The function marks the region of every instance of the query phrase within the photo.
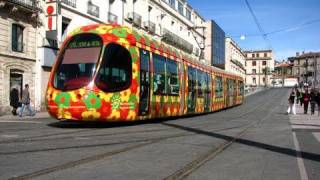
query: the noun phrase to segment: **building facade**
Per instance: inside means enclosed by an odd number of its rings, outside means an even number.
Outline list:
[[[0,115],[9,112],[10,106],[10,91],[14,88],[18,89],[20,97],[25,84],[29,84],[31,99],[31,103],[34,107],[36,103],[35,93],[37,93],[36,88],[36,68],[37,60],[36,62],[37,32],[38,34],[37,28],[39,25],[38,17],[39,9],[38,5],[35,0],[0,0]]]
[[[205,59],[207,59],[210,63],[210,65],[225,69],[225,32],[219,26],[215,21],[211,20],[212,21],[207,21],[205,27],[206,27],[205,36],[205,47],[206,45],[205,52]]]
[[[245,80],[246,73],[245,64],[245,56],[241,48],[240,47],[232,38],[228,37],[227,37],[225,41],[225,51],[226,55],[225,60],[225,70],[231,72],[240,76]]]
[[[307,84],[311,86],[317,87],[320,88],[320,52],[312,52],[306,53],[302,52],[302,53],[297,52],[295,57],[292,57],[288,59],[293,62],[293,75],[297,78],[300,85]]]
[[[275,61],[275,65],[274,70],[272,74],[272,82],[271,80],[272,86],[283,87],[286,80],[289,79],[295,78],[293,75],[292,69],[293,67],[293,63],[289,61],[284,61],[280,62]]]
[[[259,50],[257,51],[244,51],[245,56],[246,60],[245,64],[246,70],[246,85],[251,86],[271,86],[272,84],[272,72],[274,69],[274,65],[275,63],[272,50]]]

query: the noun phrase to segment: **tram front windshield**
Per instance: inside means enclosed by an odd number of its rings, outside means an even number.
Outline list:
[[[85,86],[89,84],[92,80],[96,67],[98,61],[101,53],[102,45],[102,41],[100,37],[96,35],[92,34],[81,34],[72,38],[70,42],[67,45],[59,59],[58,66],[56,71],[54,75],[54,80],[53,84],[55,88],[63,90],[68,90],[77,89]]]

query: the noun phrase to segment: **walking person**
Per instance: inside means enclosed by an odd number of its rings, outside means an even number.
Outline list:
[[[19,116],[22,117],[23,113],[25,107],[27,107],[28,112],[29,110],[29,115],[34,116],[35,114],[30,105],[30,100],[29,85],[27,84],[26,83],[25,88],[22,93],[22,101],[21,99],[22,106],[20,111]]]
[[[12,108],[12,113],[14,116],[17,115],[17,109],[19,106],[19,92],[17,88],[13,87],[11,91],[10,92],[10,106],[12,106],[13,110]]]
[[[316,94],[316,100],[318,111],[318,116],[320,116],[320,90],[318,90],[318,92]]]
[[[302,90],[299,95],[300,102],[300,106],[304,105],[303,104],[303,101],[304,93]]]
[[[311,111],[311,115],[313,115],[315,111],[316,97],[315,91],[316,90],[312,89],[310,95],[310,99]]]
[[[310,102],[310,94],[308,93],[308,89],[305,89],[305,92],[303,96],[303,100],[304,110],[304,114],[307,114],[309,102]]]
[[[289,97],[288,100],[289,106],[287,112],[289,114],[294,114],[295,115],[296,114],[294,106],[295,94],[293,89],[292,92],[291,92]]]
[[[299,104],[300,96],[300,92],[298,88],[296,88],[296,104]]]

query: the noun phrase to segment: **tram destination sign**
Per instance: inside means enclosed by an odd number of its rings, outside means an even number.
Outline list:
[[[96,40],[81,40],[79,41],[71,41],[68,46],[70,48],[85,48],[96,47],[100,47],[102,45],[101,42],[102,41]]]

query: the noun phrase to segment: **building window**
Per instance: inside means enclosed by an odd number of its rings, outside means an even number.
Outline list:
[[[265,77],[263,77],[263,83],[265,83]]]
[[[182,15],[184,15],[184,10],[183,5],[179,0],[178,3],[178,12]]]
[[[173,8],[175,9],[175,0],[169,0],[169,5]]]
[[[252,78],[253,82],[253,84],[256,84],[256,78],[254,78],[256,77]]]
[[[264,53],[264,57],[267,57],[267,53]]]
[[[256,66],[256,61],[252,61],[252,66]]]
[[[256,69],[252,69],[252,74],[256,74]]]
[[[88,3],[88,8],[87,13],[93,16],[98,17],[99,17],[99,7],[96,5],[92,4],[92,3],[90,0]]]
[[[252,54],[252,58],[255,58],[255,54]]]
[[[256,57],[259,58],[259,53],[258,54],[257,52]]]
[[[188,9],[186,9],[186,18],[191,21],[191,11]]]
[[[266,65],[266,61],[264,61],[263,60],[262,65]]]
[[[12,24],[12,51],[21,52],[23,51],[23,33],[24,27],[20,25],[16,24]]]

